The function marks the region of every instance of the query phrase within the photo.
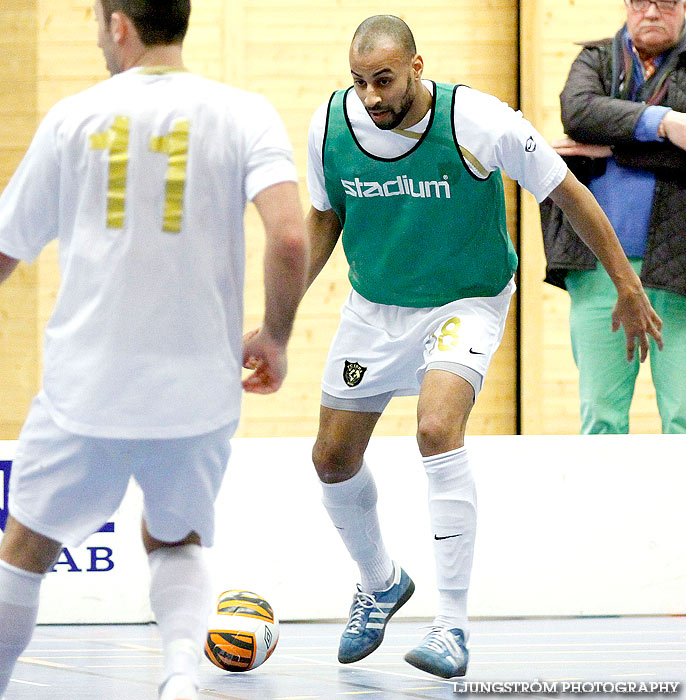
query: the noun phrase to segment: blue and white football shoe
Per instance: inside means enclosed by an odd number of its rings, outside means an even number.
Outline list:
[[[465,643],[465,636],[463,630],[456,628],[450,630],[436,627],[431,630],[418,646],[411,650],[405,655],[404,659],[413,666],[434,675],[446,678],[462,677],[466,674],[469,658],[469,653]]]
[[[359,583],[350,609],[348,623],[341,637],[338,654],[338,661],[345,664],[359,661],[374,651],[383,641],[386,624],[389,620],[411,597],[415,588],[413,581],[400,566],[394,563],[394,576],[392,585],[385,591],[370,593],[362,592]]]

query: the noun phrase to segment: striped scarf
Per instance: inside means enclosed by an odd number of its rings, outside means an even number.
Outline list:
[[[662,56],[663,60],[657,68],[646,70],[645,81],[634,69],[634,55],[628,37],[625,26],[614,36],[612,48],[612,87],[611,96],[621,99],[644,102],[649,105],[659,105],[663,103],[668,90],[668,78],[677,66],[680,54],[686,47],[686,27],[682,32],[677,44]]]

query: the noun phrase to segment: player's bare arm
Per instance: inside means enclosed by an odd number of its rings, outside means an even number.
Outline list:
[[[652,307],[644,291],[640,280],[631,267],[608,219],[589,190],[569,171],[563,181],[549,196],[561,208],[570,221],[575,231],[601,262],[613,281],[618,293],[618,300],[612,315],[612,327],[615,332],[623,325],[627,342],[627,360],[633,359],[638,338],[641,363],[646,359],[649,347],[648,334],[652,337],[662,350],[661,320]]]
[[[306,218],[306,228],[309,240],[311,253],[306,288],[310,286],[330,257],[340,236],[342,228],[338,217],[333,209],[321,211],[311,206]]]
[[[292,328],[297,308],[305,289],[309,250],[296,184],[292,182],[283,182],[269,187],[262,191],[253,199],[265,229],[266,243],[264,259],[265,309],[264,321],[260,329],[247,334],[244,339],[243,366],[255,371],[243,381],[243,388],[248,392],[268,394],[279,389],[287,372],[286,347]]]
[[[19,261],[0,252],[0,284],[4,282],[11,274],[17,266]]]

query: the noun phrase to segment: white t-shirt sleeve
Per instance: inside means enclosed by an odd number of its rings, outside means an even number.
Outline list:
[[[328,106],[328,102],[321,105],[315,112],[311,120],[308,138],[307,183],[311,205],[319,211],[326,211],[332,208],[326,191],[323,167],[322,153]]]
[[[247,200],[252,200],[260,192],[270,186],[282,182],[298,180],[293,158],[292,148],[284,124],[275,109],[265,98],[257,96],[255,108],[250,121],[250,128],[247,138],[245,182],[245,192]]]
[[[0,251],[10,257],[30,262],[36,258],[46,244],[58,235],[59,203],[59,159],[57,151],[57,122],[54,111],[49,113],[40,125],[24,158],[0,197]]]
[[[500,169],[534,195],[539,203],[562,182],[567,173],[567,167],[562,159],[531,124],[517,111],[495,97],[461,85],[457,90],[455,114],[455,131],[458,143],[469,151],[488,172]]]

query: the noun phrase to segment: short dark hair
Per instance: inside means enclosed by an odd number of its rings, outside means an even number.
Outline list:
[[[174,44],[182,42],[187,32],[191,7],[190,0],[100,0],[102,6],[105,22],[109,25],[113,12],[120,12],[128,17],[134,25],[141,41],[145,46]]]
[[[381,38],[389,38],[410,57],[414,56],[417,52],[415,41],[412,32],[407,24],[401,18],[391,15],[375,15],[363,21],[356,30],[352,42],[355,50],[363,54],[373,50]]]

